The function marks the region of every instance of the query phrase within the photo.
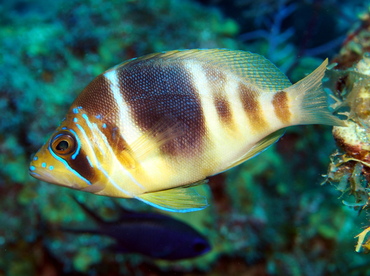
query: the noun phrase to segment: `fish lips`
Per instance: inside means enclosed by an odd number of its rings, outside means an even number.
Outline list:
[[[29,170],[29,174],[33,177],[39,180],[47,182],[52,184],[80,190],[90,186],[86,181],[77,177],[71,177],[71,172],[67,172],[63,165],[53,162],[52,166],[46,162],[40,161],[43,160],[39,158],[36,154],[31,163],[30,162]]]

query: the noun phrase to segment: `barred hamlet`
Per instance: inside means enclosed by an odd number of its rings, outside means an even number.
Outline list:
[[[98,194],[115,197],[136,198],[153,206],[167,210],[183,212],[199,210],[207,206],[207,200],[196,192],[193,186],[205,183],[207,177],[228,170],[261,152],[279,139],[287,126],[302,124],[318,124],[343,125],[342,121],[330,114],[327,108],[326,97],[321,87],[321,81],[326,70],[327,60],[306,78],[292,85],[284,74],[265,58],[253,53],[220,49],[204,50],[187,50],[158,53],[127,61],[101,74],[86,87],[72,105],[64,120],[50,139],[36,154],[30,166],[31,176],[52,183]]]

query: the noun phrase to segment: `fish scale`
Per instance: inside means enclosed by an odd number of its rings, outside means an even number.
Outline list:
[[[289,125],[312,124],[345,125],[328,111],[325,94],[321,87],[321,81],[326,70],[327,60],[307,77],[293,85],[278,68],[262,56],[247,52],[222,49],[195,49],[152,54],[127,61],[112,68],[100,75],[85,88],[72,105],[65,119],[48,141],[36,154],[30,166],[30,175],[48,182],[105,196],[135,198],[153,206],[169,211],[186,212],[204,209],[208,204],[206,198],[198,194],[194,186],[206,183],[206,178],[229,169],[242,163],[266,149],[280,138]]]

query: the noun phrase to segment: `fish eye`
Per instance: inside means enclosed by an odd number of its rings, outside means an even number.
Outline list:
[[[70,154],[74,152],[76,148],[76,143],[75,139],[73,135],[67,132],[62,132],[57,134],[52,138],[51,143],[51,147],[53,151],[57,154],[61,155],[65,155]]]

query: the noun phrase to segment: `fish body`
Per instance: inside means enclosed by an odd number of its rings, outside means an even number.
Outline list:
[[[321,87],[321,81],[326,69],[327,60],[307,77],[293,85],[279,69],[264,57],[249,52],[220,49],[187,50],[158,53],[127,61],[108,70],[97,77],[84,89],[71,106],[65,118],[46,144],[37,152],[30,166],[31,175],[44,181],[101,195],[137,199],[164,210],[185,212],[203,209],[207,204],[206,199],[198,194],[192,186],[204,183],[206,178],[229,169],[256,155],[278,140],[287,126],[303,124],[317,124],[344,125],[339,119],[329,113],[324,92]]]
[[[138,253],[149,257],[168,260],[178,260],[196,257],[204,254],[210,251],[211,247],[206,238],[191,227],[183,222],[166,215],[154,213],[129,211],[119,206],[118,210],[120,215],[118,219],[113,221],[105,221],[84,205],[75,199],[82,209],[93,218],[97,225],[96,229],[82,229],[62,228],[62,231],[79,234],[85,233],[92,234],[103,235],[111,238],[115,243],[109,248],[116,253]]]

